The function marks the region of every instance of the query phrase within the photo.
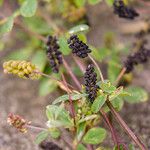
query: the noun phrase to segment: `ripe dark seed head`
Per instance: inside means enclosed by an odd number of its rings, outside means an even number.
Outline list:
[[[135,65],[142,64],[147,62],[149,57],[150,57],[150,50],[149,50],[145,48],[143,47],[145,46],[141,46],[138,52],[137,52],[133,54],[128,56],[126,62],[125,60],[124,66],[126,69],[126,73],[127,73],[131,72],[134,68]]]
[[[115,0],[113,5],[114,7],[114,13],[118,15],[119,17],[129,19],[134,19],[134,18],[139,16],[139,15],[133,8],[129,7],[126,6],[122,0]]]
[[[68,40],[69,48],[72,49],[72,53],[81,58],[84,58],[88,56],[88,53],[91,53],[91,51],[87,45],[81,41],[79,39],[77,36],[78,35],[72,35]]]
[[[62,58],[62,54],[59,50],[59,44],[58,46],[56,37],[48,36],[48,40],[46,44],[47,44],[47,57],[49,58],[50,64],[52,68],[52,70],[54,73],[58,73],[59,69],[59,65],[63,63]]]
[[[94,66],[95,65],[92,64],[88,65],[88,66],[84,75],[84,81],[85,79],[84,83],[86,91],[86,92],[88,95],[89,100],[92,102],[94,101],[94,100],[97,96],[97,92],[99,88],[100,87],[96,85],[97,78],[97,74],[93,71],[96,71],[94,70]]]

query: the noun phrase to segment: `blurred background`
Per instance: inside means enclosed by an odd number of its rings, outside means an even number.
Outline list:
[[[44,43],[40,41],[34,33],[25,30],[29,29],[34,32],[46,36],[53,33],[51,26],[44,21],[38,18],[26,18],[23,20],[19,15],[19,18],[22,24],[16,22],[11,32],[7,33],[4,35],[0,35],[0,101],[0,119],[1,117],[0,126],[0,150],[38,150],[41,148],[33,142],[37,133],[38,132],[29,132],[26,134],[21,134],[7,124],[7,116],[10,112],[24,116],[27,120],[31,120],[36,126],[42,126],[46,123],[45,111],[45,107],[52,102],[54,98],[56,98],[60,91],[51,93],[49,92],[54,90],[48,88],[54,84],[46,85],[43,83],[47,81],[33,81],[21,79],[11,75],[5,75],[3,72],[2,65],[5,60],[10,59],[26,59],[33,58],[35,53],[44,47]],[[104,47],[105,42],[110,39],[112,43],[117,45],[120,49],[128,49],[127,53],[131,53],[131,48],[136,39],[135,34],[150,27],[148,23],[150,20],[150,2],[145,0],[129,1],[139,13],[140,17],[132,21],[121,19],[114,15],[111,1],[101,1],[94,5],[87,4],[81,8],[79,13],[84,14],[78,18],[72,19],[69,18],[69,11],[62,10],[62,12],[57,12],[58,10],[54,1],[45,1],[40,0],[38,6],[48,9],[46,17],[50,17],[64,30],[81,23],[88,24],[90,28],[87,34],[87,42],[95,47]],[[121,115],[134,132],[139,135],[150,149],[150,126],[149,128],[150,120],[150,101],[147,100],[146,102],[134,104],[125,103],[124,108],[120,111]],[[150,66],[149,63],[137,69],[133,72],[132,79],[128,79],[131,85],[143,87],[149,94],[150,90]],[[0,7],[0,24],[2,24],[2,20],[6,17],[11,16],[13,12],[20,7],[22,1],[12,0],[4,0]],[[119,130],[125,142],[131,141],[120,129],[118,125],[116,130]],[[150,47],[150,35],[146,35],[146,38],[149,42]],[[44,71],[47,66],[45,62],[44,68],[42,65],[41,67]],[[37,63],[37,59],[41,57],[35,56],[38,57],[32,61]],[[103,71],[106,72],[105,65],[103,65]],[[108,140],[105,144],[111,145]],[[51,6],[55,6],[56,8],[52,10]],[[51,16],[49,9],[53,12]],[[42,91],[48,89],[46,93]],[[22,25],[23,23],[26,28],[25,29]],[[45,56],[42,52],[42,56],[45,57]],[[43,10],[42,9],[44,15],[44,8]]]

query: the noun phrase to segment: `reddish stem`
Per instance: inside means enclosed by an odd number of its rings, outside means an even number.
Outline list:
[[[84,65],[81,63],[79,59],[73,56],[72,57],[73,59],[80,69],[83,73],[84,73],[86,69]]]
[[[113,127],[110,122],[106,114],[104,114],[106,113],[102,111],[104,110],[100,110],[100,114],[101,113],[104,120],[106,124],[110,130],[112,135],[112,139],[113,139],[115,146],[116,144],[119,150],[119,146],[118,142],[115,131],[114,131]]]
[[[61,74],[62,76],[62,78],[64,82],[64,85],[65,83],[67,90],[68,88],[67,92],[69,96],[69,100],[70,104],[71,115],[74,119],[74,125],[75,123],[75,111],[71,97],[70,92],[68,91],[70,91],[68,86],[67,85],[66,79],[65,78],[63,74]]]
[[[114,116],[115,118],[125,131],[131,138],[139,147],[141,150],[146,150],[145,146],[144,145],[139,139],[132,131],[123,120],[120,115],[116,112],[113,106],[109,100],[106,101],[107,105],[111,111],[111,112]]]
[[[73,73],[70,67],[65,60],[66,59],[63,59],[63,63],[66,69],[72,78],[74,82],[79,89],[80,91],[81,89],[81,85],[77,78],[76,77]]]

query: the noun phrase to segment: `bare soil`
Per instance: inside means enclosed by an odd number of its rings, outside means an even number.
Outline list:
[[[38,126],[42,126],[46,120],[45,113],[45,106],[49,104],[53,99],[57,95],[49,95],[45,97],[39,97],[38,92],[38,82],[19,79],[13,76],[8,76],[3,74],[1,66],[0,71],[0,111],[1,109],[0,116],[1,120],[0,125],[0,150],[37,150],[41,149],[34,143],[34,138],[37,133],[35,132],[24,134],[19,133],[15,129],[10,127],[6,122],[7,115],[11,112],[22,115],[28,120],[32,120],[33,123]],[[112,10],[108,9],[105,5],[98,5],[96,6],[88,7],[88,15],[91,26],[91,30],[89,34],[88,33],[88,38],[90,43],[96,46],[100,46],[101,40],[103,36],[106,31],[111,31],[117,33],[120,26],[121,26],[129,21],[119,20],[116,16],[112,15]],[[150,101],[139,104],[130,105],[125,103],[125,106],[121,112],[121,114],[124,119],[133,130],[144,142],[150,150],[150,126],[149,128],[150,122]],[[149,77],[150,73],[150,66],[148,65],[144,67],[143,71],[138,73],[134,73],[134,78],[132,84],[141,86],[145,88],[150,93],[150,81]],[[126,140],[124,142],[131,142],[131,140],[121,131],[121,138]],[[133,37],[130,38],[129,36],[123,38],[122,35],[119,34],[120,39],[126,42],[132,39]],[[1,52],[1,56],[4,57],[8,54],[9,50],[4,52]],[[2,60],[0,61],[1,65],[2,65]]]

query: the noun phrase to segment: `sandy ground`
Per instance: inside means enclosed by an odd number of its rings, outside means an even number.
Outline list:
[[[0,150],[38,150],[40,149],[34,142],[35,135],[37,134],[36,132],[24,134],[18,133],[15,129],[10,127],[6,122],[6,119],[9,112],[11,112],[22,115],[28,120],[32,120],[33,123],[38,126],[42,126],[46,120],[45,113],[45,106],[50,103],[53,98],[50,95],[46,97],[38,97],[38,82],[19,79],[12,76],[3,75],[2,68],[0,68],[0,111],[1,109],[0,116],[1,120],[0,125]],[[150,122],[150,100],[149,102],[134,105],[130,105],[126,104],[124,108],[121,112],[122,117],[123,117],[130,127],[134,130],[136,134],[140,136],[147,145],[149,145],[150,150],[150,130],[149,126]],[[100,39],[105,31],[108,30],[116,32],[123,21],[119,22],[117,18],[113,17],[109,20],[104,18],[110,17],[110,12],[103,8],[99,10],[100,6],[96,6],[92,7],[89,7],[88,12],[91,25],[91,30],[89,34],[88,33],[89,42],[95,45],[95,46],[99,46]],[[142,86],[143,87],[150,92],[150,81],[149,77],[150,71],[150,67],[146,66],[142,73],[136,73],[133,82],[133,84]],[[125,138],[126,142],[131,140],[122,133],[122,138],[126,137]],[[1,52],[1,56],[5,56],[7,52]],[[0,63],[2,64],[2,59]],[[127,38],[123,39],[124,40]]]

